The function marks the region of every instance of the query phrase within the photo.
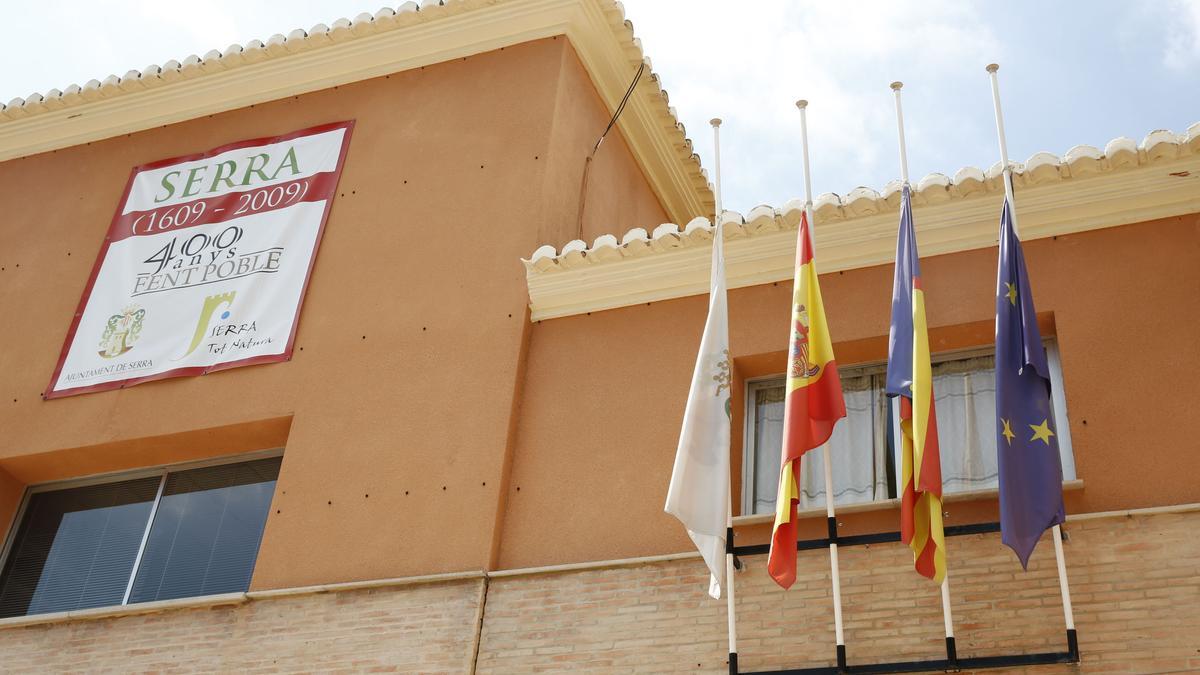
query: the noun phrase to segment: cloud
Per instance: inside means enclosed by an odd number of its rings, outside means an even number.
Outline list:
[[[1163,62],[1167,67],[1176,70],[1187,70],[1200,66],[1200,0],[1175,0],[1171,5],[1171,20],[1168,24]]]
[[[236,19],[237,11],[228,0],[211,0],[205,3],[202,11],[181,11],[178,5],[152,0],[136,0],[131,8],[138,21],[153,25],[157,31],[168,34],[190,46],[205,45],[209,47],[195,47],[201,57],[209,48],[222,50],[232,43],[246,40],[239,32],[239,24]],[[181,61],[185,54],[171,56]]]
[[[982,67],[988,61],[1001,61],[1013,153],[1043,149],[1058,151],[1082,141],[1101,145],[1116,135],[1137,135],[1151,128],[1183,128],[1196,120],[1195,74],[1200,67],[1200,0],[1171,0],[1167,11],[1147,12],[1114,0],[1074,5],[1034,0],[1016,0],[999,12],[992,5],[934,0],[918,4],[876,1],[834,2],[775,0],[733,3],[723,0],[625,0],[626,10],[707,167],[713,170],[709,117],[723,116],[724,205],[744,212],[758,203],[780,204],[803,193],[796,97],[808,98],[814,192],[847,192],[858,184],[879,188],[898,176],[894,113],[889,81],[902,78],[911,176],[914,180],[931,171],[951,172],[967,163],[986,168],[997,159],[990,97]],[[312,25],[365,10],[364,0],[213,0],[196,12],[149,0],[12,2],[9,23],[21,28],[0,44],[0,62],[18,66],[0,70],[0,95],[4,100],[164,62]],[[1101,98],[1100,92],[1120,92],[1113,105]]]
[[[905,102],[908,141],[915,179],[936,154],[934,143],[945,143],[945,132],[973,127],[977,120],[966,120],[953,108],[941,110],[937,118],[910,113],[911,98],[954,83],[968,63],[973,77],[979,81],[983,64],[996,57],[1001,45],[973,6],[939,0],[923,3],[919,10],[895,2],[808,3],[768,0],[741,7],[711,0],[676,2],[630,0],[626,11],[709,170],[713,168],[708,117],[722,116],[723,189],[726,207],[744,211],[759,202],[778,204],[803,194],[797,97],[810,99],[809,124],[815,193],[831,190],[843,193],[867,180],[879,187],[898,174],[894,109],[888,84],[894,79],[909,80]],[[924,111],[927,106],[914,104],[912,111]]]

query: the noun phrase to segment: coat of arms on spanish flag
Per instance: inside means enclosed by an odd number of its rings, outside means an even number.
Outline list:
[[[803,454],[827,442],[838,419],[846,416],[842,389],[823,307],[818,278],[813,259],[813,248],[808,219],[805,213],[799,225],[787,376],[780,480],[776,498],[776,511],[767,570],[780,586],[787,588],[794,583],[796,576],[797,506],[799,501],[800,467]]]

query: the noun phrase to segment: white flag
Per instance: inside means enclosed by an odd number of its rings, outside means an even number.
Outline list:
[[[719,599],[725,582],[726,568],[726,533],[730,504],[730,407],[731,361],[728,345],[728,327],[722,229],[719,224],[714,229],[709,310],[693,376],[665,509],[683,523],[712,573],[709,595]]]

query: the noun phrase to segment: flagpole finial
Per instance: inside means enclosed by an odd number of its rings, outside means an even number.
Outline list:
[[[722,123],[722,119],[720,118],[713,118],[710,120],[710,124],[714,127],[719,127]]]
[[[996,73],[999,68],[999,64],[995,63],[991,63],[986,66],[986,71],[990,73]]]
[[[895,91],[900,91],[904,84],[900,81],[895,81],[890,84],[890,88]]]
[[[795,104],[798,109],[803,110],[807,108],[808,102],[806,99],[797,100]]]

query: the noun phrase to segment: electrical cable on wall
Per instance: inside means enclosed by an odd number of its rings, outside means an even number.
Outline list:
[[[590,172],[590,167],[595,155],[609,131],[615,126],[645,69],[646,65],[644,60],[639,66],[637,71],[628,88],[605,129],[598,139],[585,160],[584,170],[582,175],[577,216],[577,239],[582,239],[583,218],[586,201],[587,188]]]

